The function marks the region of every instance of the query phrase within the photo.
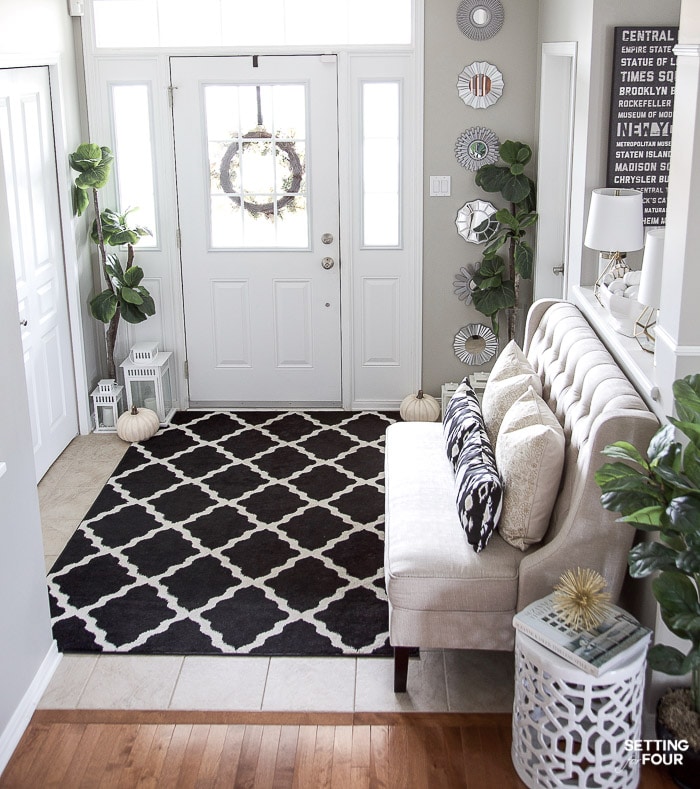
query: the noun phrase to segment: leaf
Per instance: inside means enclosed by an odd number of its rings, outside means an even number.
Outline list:
[[[608,457],[631,461],[641,466],[645,469],[648,469],[648,464],[639,451],[631,444],[625,441],[618,441],[605,447],[601,452]]]
[[[604,508],[611,511],[620,513],[625,516],[635,513],[647,507],[652,507],[657,506],[657,500],[651,495],[644,495],[635,490],[631,491],[626,491],[611,491],[603,493],[601,497],[601,503]]]
[[[497,220],[502,224],[508,225],[510,227],[517,230],[519,227],[519,222],[508,209],[503,208],[498,210],[494,215]]]
[[[665,453],[672,444],[675,443],[675,430],[673,426],[669,424],[659,429],[651,439],[648,446],[647,455],[650,461],[654,460]]]
[[[507,140],[500,145],[499,154],[503,161],[510,165],[516,163],[527,164],[531,157],[532,153],[530,147],[523,143],[515,141]]]
[[[106,289],[91,300],[89,304],[90,311],[93,317],[104,323],[109,323],[116,312],[118,305],[118,300],[114,293],[110,290]]]
[[[515,245],[514,258],[515,271],[524,279],[529,279],[532,275],[534,256],[533,250],[525,241],[517,241]]]
[[[141,267],[137,266],[132,266],[124,271],[124,283],[128,286],[134,288],[141,282],[144,276],[144,273]]]
[[[677,552],[657,542],[643,542],[636,545],[629,551],[628,560],[630,575],[634,578],[642,578],[658,570],[669,570],[676,567]]]
[[[700,446],[700,424],[682,421],[669,417],[669,421],[680,430],[695,444]]]
[[[141,296],[135,291],[127,286],[122,287],[120,292],[120,296],[123,301],[133,305],[138,305],[142,304],[143,300]]]
[[[98,165],[92,169],[81,173],[76,179],[75,184],[81,188],[92,188],[99,189],[106,185],[109,179],[111,168],[109,165]]]
[[[683,466],[684,472],[687,477],[696,488],[700,488],[700,449],[690,442],[684,450],[683,459]]]
[[[533,211],[528,212],[520,212],[524,214],[519,220],[520,226],[523,229],[531,226],[535,224],[539,218],[537,213]]]
[[[648,485],[647,477],[636,469],[627,464],[620,462],[607,463],[600,467],[595,473],[595,480],[604,492],[616,490],[645,490]]]
[[[523,174],[516,175],[508,174],[501,187],[501,193],[506,200],[513,203],[519,203],[529,195],[530,191],[530,180]]]
[[[696,375],[685,376],[685,378],[674,381],[673,388],[676,410],[680,419],[685,422],[700,422],[700,375]]]
[[[494,257],[508,239],[510,235],[510,231],[506,228],[499,231],[484,248],[483,253],[483,257],[486,259],[490,259]]]
[[[687,673],[684,667],[685,656],[678,649],[664,645],[655,645],[648,651],[647,658],[649,666],[654,670],[675,676]]]
[[[90,202],[88,193],[85,190],[78,187],[74,184],[72,188],[73,211],[75,216],[81,216],[87,208]]]
[[[133,324],[137,324],[146,320],[148,316],[138,306],[125,302],[122,305],[122,318],[127,322]]]
[[[668,619],[678,615],[684,614],[699,615],[700,611],[697,593],[694,583],[685,575],[681,572],[676,570],[663,571],[663,572],[652,581],[652,588],[655,598],[659,602],[664,620],[668,625]]]
[[[79,172],[85,172],[97,166],[102,160],[102,149],[98,145],[90,143],[81,143],[75,151],[69,155],[69,161],[71,168]]]
[[[495,165],[485,165],[477,171],[475,178],[476,185],[488,192],[500,192],[503,184],[509,173],[508,169]]]
[[[700,553],[695,546],[694,548],[684,551],[677,556],[676,565],[677,569],[689,575],[700,573]]]
[[[671,528],[678,532],[683,533],[685,532],[696,533],[700,530],[700,498],[689,495],[686,495],[673,498],[666,508],[666,513],[668,517]]]
[[[512,281],[504,281],[499,287],[486,290],[478,290],[473,292],[473,302],[476,309],[488,317],[492,316],[500,310],[509,308],[514,306],[515,302],[515,293]]]
[[[510,168],[510,173],[513,175],[521,175],[524,171],[524,165],[520,163],[516,162],[516,163],[512,164]]]
[[[156,312],[155,303],[153,299],[145,288],[140,288],[139,291],[142,297],[143,302],[140,307],[141,312],[147,316],[153,316]]]
[[[665,511],[664,507],[659,505],[653,505],[644,507],[624,516],[621,521],[628,523],[639,529],[646,531],[657,531],[661,528],[663,518]]]

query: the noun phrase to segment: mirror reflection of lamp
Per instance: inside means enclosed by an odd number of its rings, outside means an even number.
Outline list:
[[[604,280],[622,277],[629,270],[623,259],[626,252],[641,249],[644,243],[642,192],[632,189],[601,188],[593,190],[592,194],[584,243],[586,247],[596,250],[609,256],[609,260],[599,273],[594,289],[595,296],[602,305],[599,292]]]
[[[647,233],[642,265],[641,277],[637,299],[645,308],[636,320],[634,328],[634,335],[642,349],[649,352],[654,353],[656,339],[655,332],[657,311],[660,305],[660,295],[662,279],[662,269],[664,248],[665,228],[661,227],[650,229]]]

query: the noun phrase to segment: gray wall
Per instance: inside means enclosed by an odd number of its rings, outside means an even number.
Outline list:
[[[0,653],[0,738],[48,653],[52,640],[49,616],[37,491],[34,476],[33,448],[25,385],[18,312],[4,189],[0,186],[0,370],[0,460],[7,463],[7,472],[0,480],[0,629],[3,638]],[[64,109],[63,132],[69,146],[76,147],[80,140],[79,85],[75,69],[73,23],[69,17],[65,0],[0,0],[2,35],[0,39],[0,65],[12,63],[25,52],[28,57],[38,53],[59,53],[59,89]],[[89,262],[83,277],[91,288]]]
[[[461,380],[467,373],[479,368],[467,367],[455,357],[452,346],[454,336],[461,327],[472,322],[490,324],[490,320],[470,306],[466,306],[453,293],[453,277],[465,263],[480,262],[482,246],[465,242],[457,233],[455,219],[459,208],[470,199],[486,199],[498,207],[506,206],[499,195],[485,193],[474,184],[474,173],[460,166],[454,154],[455,142],[461,133],[472,126],[483,126],[494,131],[501,142],[509,139],[522,141],[534,147],[537,60],[538,0],[503,0],[506,19],[499,33],[488,41],[474,42],[462,34],[456,24],[457,3],[444,0],[425,0],[424,231],[423,318],[423,387],[429,394],[439,394],[442,382]],[[458,74],[473,61],[488,61],[503,73],[504,91],[498,103],[485,109],[469,108],[458,96],[456,86]],[[429,175],[450,175],[452,179],[452,197],[429,197]],[[530,175],[535,173],[533,157]]]

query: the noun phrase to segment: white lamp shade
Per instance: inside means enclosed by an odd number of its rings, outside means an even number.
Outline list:
[[[647,232],[642,265],[640,285],[637,300],[643,304],[658,309],[660,302],[660,298],[665,230],[664,228],[654,228]]]
[[[639,190],[626,189],[602,188],[593,190],[591,200],[584,244],[588,247],[600,251],[623,252],[641,249],[644,245],[642,194]]]

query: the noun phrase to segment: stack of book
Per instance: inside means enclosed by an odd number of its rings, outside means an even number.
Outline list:
[[[651,637],[651,630],[643,626],[633,617],[621,608],[611,605],[609,616],[598,626],[589,630],[575,630],[565,624],[555,610],[553,603],[554,594],[550,595],[531,604],[514,616],[513,625],[518,630],[591,675],[598,676],[623,664],[632,652],[639,648],[639,642],[643,640],[647,645]]]

